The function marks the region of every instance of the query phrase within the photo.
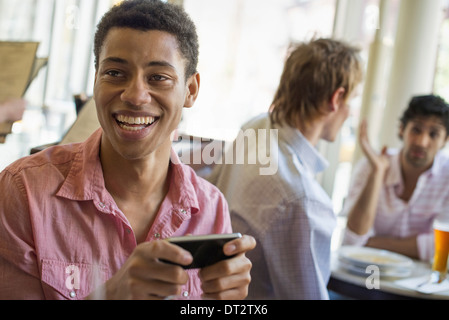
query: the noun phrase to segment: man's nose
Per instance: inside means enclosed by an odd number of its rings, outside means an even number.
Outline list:
[[[128,82],[126,87],[124,91],[122,92],[121,97],[122,101],[126,102],[131,105],[139,107],[150,102],[151,98],[147,84],[142,78],[136,77]]]
[[[422,147],[427,147],[431,139],[428,133],[423,133],[419,135],[416,140],[416,144]]]

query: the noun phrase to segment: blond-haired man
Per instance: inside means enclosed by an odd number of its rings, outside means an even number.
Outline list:
[[[253,266],[248,298],[253,299],[328,299],[326,286],[330,275],[330,241],[335,223],[335,217],[329,197],[314,178],[315,174],[325,169],[327,162],[317,151],[315,147],[320,139],[333,142],[349,113],[348,101],[362,78],[362,64],[357,49],[344,43],[329,39],[318,39],[307,43],[300,44],[290,53],[269,113],[256,117],[243,126],[241,133],[248,135],[251,131],[257,138],[252,143],[242,144],[237,138],[233,148],[228,150],[223,163],[229,163],[231,151],[237,160],[242,154],[244,159],[263,159],[262,154],[270,157],[270,163],[276,163],[276,170],[263,171],[267,162],[216,165],[209,179],[221,189],[228,201],[234,230],[253,235],[259,244],[251,254]]]

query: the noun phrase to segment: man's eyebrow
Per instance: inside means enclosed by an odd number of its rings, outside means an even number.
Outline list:
[[[445,125],[442,123],[440,123],[432,124],[428,126],[424,124],[425,123],[419,120],[413,120],[415,121],[411,121],[414,125],[423,126],[430,128],[432,130],[441,130],[446,129]]]
[[[173,69],[176,69],[173,65],[166,61],[161,60],[157,60],[155,61],[151,61],[146,65],[150,67],[153,66],[158,66],[169,67]],[[110,62],[124,64],[128,64],[128,61],[124,59],[117,57],[107,57],[101,62],[104,63]]]
[[[176,69],[173,65],[165,61],[152,61],[148,63],[147,66],[158,66],[169,67],[173,69]]]
[[[124,64],[128,64],[128,62],[124,59],[117,57],[108,57],[101,61],[102,63],[109,62],[119,63]]]

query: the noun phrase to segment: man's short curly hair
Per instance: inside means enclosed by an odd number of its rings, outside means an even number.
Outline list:
[[[94,43],[95,67],[98,71],[100,53],[106,37],[111,28],[130,28],[143,31],[155,30],[167,32],[175,36],[178,43],[180,52],[187,61],[185,74],[186,78],[196,73],[197,69],[199,50],[198,38],[195,25],[183,8],[173,4],[167,3],[157,0],[126,0],[110,9],[102,18],[97,27]]]
[[[439,96],[432,94],[427,95],[423,95],[417,96],[412,97],[409,103],[408,107],[404,112],[400,120],[402,125],[404,128],[407,126],[408,122],[416,119],[421,118],[436,117],[440,119],[446,130],[446,136],[449,136],[449,105],[444,99]]]

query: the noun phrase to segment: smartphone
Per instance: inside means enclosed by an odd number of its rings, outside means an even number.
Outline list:
[[[225,259],[231,258],[233,256],[226,256],[223,252],[223,247],[226,242],[242,237],[240,233],[233,233],[229,234],[216,234],[192,236],[186,236],[167,238],[166,241],[178,245],[191,253],[193,257],[193,261],[190,265],[182,266],[185,269],[202,268],[208,266]],[[162,261],[173,264],[175,263],[172,262],[164,260]]]

